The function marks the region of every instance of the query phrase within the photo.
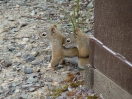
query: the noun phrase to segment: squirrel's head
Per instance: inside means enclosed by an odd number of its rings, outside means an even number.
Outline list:
[[[63,44],[64,47],[67,48],[77,47],[78,42],[77,44],[80,32],[79,28],[75,28],[73,33],[69,34],[65,39],[64,43]]]
[[[58,26],[55,25],[51,26],[48,30],[47,28],[46,32],[43,32],[42,36],[48,38],[49,39],[53,39],[57,32],[57,27]]]

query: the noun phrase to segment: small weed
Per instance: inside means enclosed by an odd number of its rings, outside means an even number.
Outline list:
[[[87,99],[97,99],[99,97],[95,96],[88,96]]]

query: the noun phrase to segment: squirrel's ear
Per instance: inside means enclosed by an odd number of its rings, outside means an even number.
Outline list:
[[[75,28],[73,34],[74,32],[74,36],[77,38],[78,35],[80,30],[77,28]]]
[[[55,34],[55,28],[53,26],[51,29],[51,36],[54,32]]]
[[[53,25],[51,28],[51,36],[54,32],[55,34],[55,30],[57,27],[57,25]]]

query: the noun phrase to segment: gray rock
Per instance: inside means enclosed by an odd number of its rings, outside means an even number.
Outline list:
[[[0,63],[0,71],[2,71],[2,65]]]
[[[90,2],[87,6],[87,7],[92,8],[93,6],[93,2]]]
[[[29,84],[34,83],[36,83],[38,79],[37,77],[29,77],[26,82]]]
[[[34,51],[30,53],[32,54],[30,55],[33,55],[35,57],[40,53],[36,51]]]
[[[12,33],[20,31],[19,30],[19,29],[15,27],[16,28],[14,28],[11,30],[9,31]]]
[[[22,41],[24,42],[28,42],[29,40],[29,38],[23,38]]]
[[[17,52],[19,53],[15,53],[17,54],[14,56],[19,57],[23,54],[21,52]]]
[[[53,79],[52,79],[48,77],[44,79],[46,80],[44,81],[49,82],[53,82]]]
[[[43,58],[47,61],[50,61],[51,59],[51,55],[47,55]]]
[[[15,21],[15,18],[11,16],[7,19],[10,21]]]
[[[11,45],[8,45],[7,48],[9,51],[14,51],[15,49],[15,47]]]
[[[23,90],[24,89],[30,87],[34,86],[32,85],[34,84],[24,84],[26,85],[22,85]]]
[[[65,65],[59,65],[56,67],[61,68],[65,67],[63,66]]]
[[[35,91],[36,90],[33,86],[32,88],[27,89],[31,92]]]
[[[6,67],[8,67],[12,65],[12,62],[8,60],[5,60],[3,65]]]
[[[30,43],[29,45],[25,45],[24,50],[28,50],[31,51],[33,47],[32,46]],[[25,41],[25,43],[26,43],[26,42]]]
[[[65,16],[64,15],[60,15],[60,18],[63,19],[64,19]]]
[[[1,88],[0,90],[0,95],[4,92]]]
[[[45,83],[43,80],[40,80],[39,82],[41,87],[44,87]]]
[[[25,92],[23,92],[18,99],[27,99],[28,95],[29,94],[25,94]]]
[[[25,75],[26,74],[29,74],[33,73],[33,69],[31,68],[27,68],[27,66],[24,70]]]
[[[32,16],[36,15],[35,14],[35,10],[34,10],[29,14]]]
[[[12,83],[7,87],[11,88],[16,86],[16,84],[14,83]]]
[[[33,55],[29,54],[24,54],[26,55],[23,55],[24,60],[27,62],[31,62],[35,60],[35,57]]]

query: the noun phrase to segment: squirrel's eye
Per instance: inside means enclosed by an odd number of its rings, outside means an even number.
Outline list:
[[[69,43],[72,41],[68,38],[67,41]]]
[[[44,36],[46,36],[46,33],[41,34]]]

